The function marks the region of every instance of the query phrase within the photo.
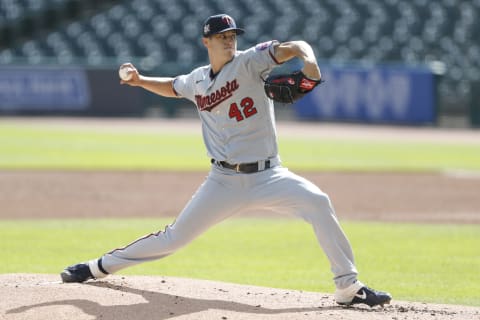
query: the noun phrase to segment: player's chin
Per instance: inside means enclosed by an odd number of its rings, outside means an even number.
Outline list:
[[[233,57],[233,56],[235,53],[235,48],[233,47],[228,47],[224,48],[224,50],[225,54],[231,57]]]

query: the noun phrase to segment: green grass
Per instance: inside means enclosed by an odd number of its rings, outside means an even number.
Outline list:
[[[64,129],[2,125],[0,129],[0,168],[19,169],[136,169],[176,169],[183,168],[196,169],[207,168],[206,153],[200,136],[135,133],[108,132],[73,129]],[[196,161],[195,158],[202,158],[202,154],[205,161]]]
[[[327,260],[318,245],[310,226],[299,220],[281,219],[245,219],[231,219],[213,228],[173,255],[161,260],[143,264],[124,270],[119,274],[161,275],[208,279],[273,287],[324,292],[334,292]],[[391,291],[395,299],[480,306],[480,236],[480,225],[419,225],[409,224],[344,222],[343,226],[353,246],[362,280],[373,287]],[[0,221],[0,250],[3,256],[0,273],[26,272],[31,273],[58,273],[66,265],[96,257],[109,250],[126,244],[144,234],[164,228],[171,220],[159,219],[77,220],[38,220]]]
[[[208,170],[209,163],[200,133],[196,135],[190,134],[138,133],[103,130],[58,128],[38,125],[32,126],[3,123],[0,127],[0,169],[101,169],[113,170],[117,169],[128,170]],[[480,147],[469,144],[397,142],[385,142],[362,140],[350,140],[280,137],[279,142],[282,159],[286,166],[296,170],[386,171],[426,171],[463,170],[480,171]]]
[[[375,171],[430,171],[463,170],[480,171],[480,146],[464,144],[413,142],[387,142],[360,140],[347,140],[281,139],[282,159],[293,166],[305,170]]]

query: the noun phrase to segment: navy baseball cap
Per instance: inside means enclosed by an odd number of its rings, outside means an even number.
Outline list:
[[[212,35],[231,30],[233,30],[238,34],[243,34],[244,30],[240,28],[237,28],[236,24],[233,18],[226,14],[217,14],[219,15],[210,16],[205,22],[203,26],[203,37],[208,37]]]

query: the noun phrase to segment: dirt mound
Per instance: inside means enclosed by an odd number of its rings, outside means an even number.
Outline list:
[[[6,274],[0,276],[0,319],[168,319],[331,319],[480,319],[480,308],[395,301],[384,308],[374,308],[362,307],[346,308],[337,306],[330,294],[267,288],[201,280],[163,277],[129,276],[110,276],[107,280],[89,282],[85,284],[61,284],[58,275]]]

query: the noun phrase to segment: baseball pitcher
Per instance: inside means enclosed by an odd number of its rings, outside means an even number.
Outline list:
[[[292,102],[314,89],[321,81],[321,73],[310,45],[303,41],[282,42],[270,41],[259,44],[244,51],[237,50],[237,37],[245,31],[237,27],[235,21],[226,14],[210,16],[203,25],[202,42],[207,50],[210,64],[196,69],[188,74],[172,77],[149,77],[141,75],[133,65],[128,62],[120,67],[128,69],[120,83],[141,87],[161,96],[188,99],[196,106],[202,125],[203,139],[210,159],[211,169],[205,180],[174,222],[161,231],[147,235],[123,247],[115,249],[93,260],[68,267],[60,274],[63,282],[83,282],[87,280],[101,278],[133,265],[166,257],[184,246],[211,227],[229,217],[242,212],[268,209],[278,213],[295,215],[311,224],[320,245],[328,258],[336,287],[335,297],[337,304],[348,305],[363,303],[372,307],[389,303],[391,299],[391,294],[370,289],[358,280],[351,247],[339,224],[329,197],[314,184],[282,167],[278,151],[273,101]],[[296,57],[303,61],[303,69],[291,74],[269,77],[269,73],[278,65]]]

